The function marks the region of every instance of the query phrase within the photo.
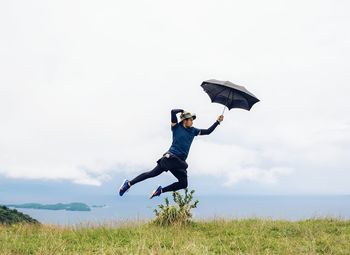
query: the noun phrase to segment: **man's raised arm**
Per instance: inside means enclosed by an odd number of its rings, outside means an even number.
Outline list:
[[[171,126],[175,126],[177,123],[177,118],[176,114],[180,112],[184,112],[184,110],[182,109],[172,109],[171,112]]]
[[[223,117],[225,116],[221,115],[220,115],[213,125],[207,129],[200,129],[198,136],[199,135],[208,135],[219,125],[222,120],[223,122]]]

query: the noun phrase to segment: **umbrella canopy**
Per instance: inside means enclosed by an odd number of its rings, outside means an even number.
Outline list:
[[[250,111],[251,107],[256,103],[260,101],[257,97],[247,90],[245,87],[237,85],[229,81],[222,81],[211,79],[202,82],[201,86],[204,90],[209,96],[212,102],[218,103],[222,104],[227,107],[229,110],[233,108],[239,108],[244,109]]]

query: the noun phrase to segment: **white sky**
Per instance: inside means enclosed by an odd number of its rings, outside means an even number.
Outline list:
[[[350,119],[349,115],[350,73],[349,1],[115,1],[71,1],[0,1],[0,176],[33,179],[63,179],[81,184],[102,185],[114,173],[129,173],[130,177],[154,167],[156,161],[171,145],[170,112],[171,108],[181,108],[198,114],[193,126],[207,129],[222,112],[223,106],[212,103],[200,86],[202,81],[208,79],[228,80],[244,86],[262,100],[249,111],[234,109],[225,112],[225,119],[210,136],[195,137],[188,159],[190,176],[222,177],[222,186],[234,190],[235,185],[258,183],[270,188],[274,186],[290,192],[337,193],[349,193],[350,165]]]

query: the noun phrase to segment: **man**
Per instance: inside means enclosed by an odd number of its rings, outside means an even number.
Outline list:
[[[168,151],[164,153],[162,157],[157,160],[157,166],[152,170],[141,174],[129,181],[126,178],[120,187],[119,193],[121,197],[131,186],[148,178],[154,177],[168,170],[179,180],[165,187],[160,186],[153,191],[150,196],[150,199],[161,194],[162,193],[186,188],[188,186],[187,175],[187,171],[188,165],[186,161],[192,142],[195,136],[200,135],[209,135],[223,120],[224,115],[220,115],[212,126],[207,129],[200,129],[192,127],[193,123],[197,116],[181,109],[173,109],[171,112],[171,128],[173,136],[172,144]],[[181,112],[180,119],[180,123],[178,123],[176,114]]]

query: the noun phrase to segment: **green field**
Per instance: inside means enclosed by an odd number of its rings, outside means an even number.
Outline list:
[[[162,227],[153,225],[148,222],[113,222],[97,225],[90,224],[71,227],[61,227],[49,225],[30,225],[24,224],[0,225],[0,254],[132,254],[350,254],[350,220],[326,218],[297,221],[288,221],[261,219],[220,219],[216,219],[195,221],[194,223],[186,226],[176,226]]]

